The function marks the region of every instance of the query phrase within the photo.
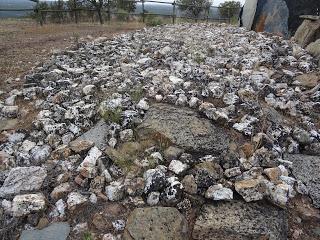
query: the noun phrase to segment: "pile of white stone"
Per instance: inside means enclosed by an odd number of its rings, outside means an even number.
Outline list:
[[[17,217],[45,210],[50,219],[65,219],[67,210],[71,212],[83,203],[95,204],[98,200],[123,201],[137,206],[162,204],[182,207],[187,204],[184,200],[186,195],[199,195],[212,200],[231,200],[240,196],[246,201],[255,201],[267,198],[278,205],[285,206],[289,198],[297,192],[308,193],[303,183],[295,180],[290,172],[291,162],[283,159],[284,154],[305,152],[320,156],[320,135],[319,124],[320,94],[319,85],[312,72],[316,70],[315,60],[297,45],[282,38],[224,25],[218,26],[210,24],[181,24],[144,29],[118,36],[111,40],[102,38],[90,43],[82,44],[78,49],[65,51],[55,55],[47,62],[36,68],[28,75],[23,89],[15,89],[5,94],[5,100],[0,103],[1,118],[13,118],[21,116],[24,110],[17,106],[17,98],[30,103],[38,113],[30,130],[4,131],[5,141],[0,145],[1,171],[0,175],[2,207],[7,213]],[[135,141],[134,130],[155,101],[193,109],[215,124],[238,133],[252,144],[247,146],[250,153],[237,155],[234,163],[222,165],[219,157],[209,153],[198,156],[173,146],[165,150],[155,146],[145,150],[143,159],[139,159],[134,164],[139,173],[124,170],[105,149],[116,149],[124,143]]]

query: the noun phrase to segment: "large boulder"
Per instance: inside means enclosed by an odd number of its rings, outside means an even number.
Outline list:
[[[293,35],[300,25],[304,21],[298,17],[301,15],[308,14],[313,15],[317,15],[317,8],[320,8],[320,0],[246,0],[243,10],[243,13],[241,18],[244,28],[245,26],[248,30],[263,31],[281,34],[285,36],[289,35]]]
[[[178,107],[166,104],[153,104],[150,108],[145,117],[144,121],[138,126],[137,131],[139,138],[144,139],[152,139],[160,142],[163,144],[174,144],[186,150],[197,152],[221,152],[227,148],[230,141],[228,136],[224,130],[212,124],[208,119],[200,118],[196,112],[187,108]]]
[[[289,11],[287,6],[284,0],[269,0],[265,1],[258,1],[254,22],[251,28],[258,32],[263,32],[261,31],[268,32],[278,34],[287,37],[288,35],[288,25]]]
[[[297,30],[294,36],[295,41],[301,46],[305,48],[307,46],[311,43],[315,41],[316,39],[320,37],[320,20],[315,21],[313,20],[307,19],[306,18]]]
[[[285,1],[283,0],[246,0],[243,9],[242,17],[241,17],[244,28],[245,26],[249,30],[254,30],[260,32],[264,31],[279,34],[284,36],[288,36],[288,23],[289,11]]]
[[[243,7],[242,22],[243,26],[247,28],[247,30],[251,30],[255,16],[258,0],[246,0],[246,1]]]
[[[320,208],[320,174],[319,176],[320,170],[320,157],[318,156],[313,156],[298,154],[294,154],[296,155],[288,155],[286,156],[286,160],[293,162],[292,171],[293,174],[295,178],[305,184],[308,190],[309,194],[309,195],[313,201],[313,204],[318,208]]]
[[[320,59],[320,39],[318,39],[318,40],[309,44],[306,48],[306,49],[310,54],[319,59]]]
[[[241,201],[232,201],[230,202],[219,202],[213,205],[204,205],[195,223],[193,233],[192,232],[193,239],[202,240],[218,240],[222,239],[227,240],[246,240],[257,239],[280,240],[287,240],[287,220],[286,211],[270,205],[265,205],[262,203],[245,203]]]
[[[289,9],[289,15],[288,24],[289,30],[293,35],[303,21],[303,19],[299,18],[299,16],[307,14],[312,15],[317,15],[317,11],[320,7],[320,1],[318,0],[285,0]]]
[[[1,188],[0,189],[0,198],[6,197],[10,195],[14,195],[18,194],[22,192],[35,191],[40,189],[47,175],[47,173],[45,169],[41,167],[33,166],[31,167],[18,167],[11,169],[8,176],[5,180]]]
[[[124,235],[124,240],[138,240],[142,239],[149,240],[169,240],[167,239],[182,240],[187,239],[187,223],[184,217],[176,208],[164,207],[151,207],[147,208],[138,208],[133,211],[128,218],[126,227]]]

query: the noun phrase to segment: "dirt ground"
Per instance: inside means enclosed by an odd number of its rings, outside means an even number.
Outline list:
[[[64,24],[48,24],[41,26],[32,19],[0,19],[0,90],[5,91],[22,83],[15,78],[23,79],[24,74],[30,70],[34,66],[43,61],[54,51],[68,47],[74,44],[82,38],[88,39],[103,36],[108,36],[112,37],[115,34],[142,28],[144,24],[137,22],[123,23],[117,22],[107,23],[103,25],[96,23]]]

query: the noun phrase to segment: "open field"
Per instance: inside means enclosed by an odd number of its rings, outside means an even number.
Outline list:
[[[30,19],[0,19],[0,88],[5,90],[10,86],[12,87],[19,83],[19,81],[9,81],[23,76],[26,71],[30,70],[33,66],[47,58],[53,51],[66,48],[76,43],[79,39],[84,38],[90,39],[91,37],[106,36],[113,36],[114,34],[129,31],[143,27],[143,23],[135,22],[125,23],[113,22],[109,24],[101,25],[97,23],[63,24],[47,24],[42,27],[34,21]]]

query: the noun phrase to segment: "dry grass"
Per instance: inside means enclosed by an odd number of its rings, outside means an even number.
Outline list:
[[[34,66],[43,61],[51,54],[53,50],[63,49],[75,43],[79,38],[83,38],[104,36],[111,37],[115,34],[142,28],[144,25],[138,22],[123,23],[115,22],[108,24],[101,25],[97,23],[63,24],[49,24],[42,26],[42,27],[33,20],[29,19],[0,19],[0,89],[5,90],[15,87],[21,83],[19,82],[12,82],[7,85],[6,80],[10,78],[14,79],[20,77],[20,78],[29,70]]]

